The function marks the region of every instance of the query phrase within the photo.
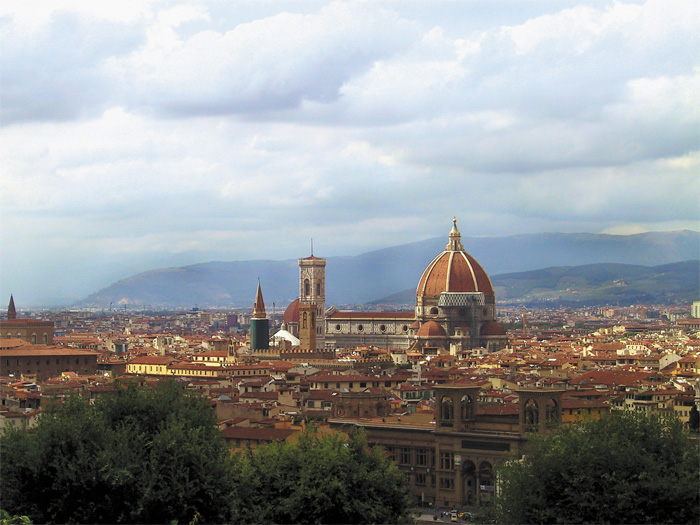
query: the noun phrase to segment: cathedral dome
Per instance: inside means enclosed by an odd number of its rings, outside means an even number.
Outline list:
[[[494,291],[490,279],[481,265],[469,254],[465,251],[461,243],[461,236],[456,226],[455,218],[449,236],[449,241],[446,249],[431,262],[423,273],[417,288],[417,297],[438,297],[443,292],[482,292],[486,296],[494,297]]]
[[[299,300],[297,297],[287,308],[283,316],[283,323],[299,323],[299,317],[300,319],[299,310]]]

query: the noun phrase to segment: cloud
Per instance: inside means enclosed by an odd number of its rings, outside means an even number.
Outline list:
[[[224,32],[205,30],[182,39],[176,29],[187,17],[181,11],[178,16],[161,15],[148,29],[146,43],[128,56],[112,59],[104,68],[121,86],[127,104],[151,109],[163,116],[215,115],[262,113],[297,107],[306,100],[328,103],[337,100],[341,86],[351,77],[369,68],[377,60],[391,55],[405,45],[414,31],[411,23],[398,17],[396,13],[361,2],[334,2],[311,14],[284,13],[243,24]],[[190,17],[201,17],[203,13],[192,11]]]
[[[22,259],[2,259],[3,281],[29,287],[37,271],[66,284],[62,290],[95,291],[90,283],[159,265],[242,258],[294,258],[312,237],[325,254],[350,254],[444,234],[445,225],[456,214],[464,236],[550,231],[630,231],[697,226],[700,216],[698,170],[700,8],[698,2],[653,0],[616,2],[430,2],[307,2],[118,3],[102,12],[93,2],[35,10],[0,12],[2,87],[0,214],[3,251],[23,254]],[[485,6],[509,7],[509,13],[484,11]]]
[[[0,45],[4,51],[0,54],[0,69],[2,73],[2,109],[0,120],[3,125],[31,121],[65,121],[98,114],[106,108],[112,96],[109,79],[99,70],[103,61],[116,54],[123,53],[136,46],[141,37],[136,29],[129,25],[112,23],[65,12],[56,12],[45,21],[45,27],[40,31],[36,28],[29,29],[15,18],[7,16],[0,20]]]

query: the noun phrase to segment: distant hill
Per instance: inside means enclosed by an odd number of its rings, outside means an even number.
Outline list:
[[[159,269],[145,272],[117,282],[85,298],[77,306],[116,307],[121,305],[163,307],[205,307],[252,306],[258,277],[260,278],[267,308],[271,310],[273,302],[283,308],[298,296],[298,260],[275,261],[261,260],[257,261],[210,262],[175,268]],[[655,232],[633,235],[575,234],[556,233],[519,235],[503,237],[462,237],[464,248],[477,259],[491,276],[547,268],[603,263],[654,266],[697,259],[700,252],[700,232],[684,230],[672,232]],[[326,272],[327,304],[364,304],[415,287],[422,273],[431,260],[445,248],[446,236],[370,252],[352,257],[328,257]]]
[[[554,305],[597,305],[666,304],[684,302],[688,303],[700,299],[700,261],[694,260],[651,267],[636,265],[609,263],[547,268],[538,270],[491,276],[498,302],[521,303],[527,305],[545,304]],[[415,287],[374,301],[372,303],[402,305],[415,303]]]

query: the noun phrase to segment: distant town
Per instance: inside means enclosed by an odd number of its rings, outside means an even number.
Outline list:
[[[418,280],[415,309],[391,312],[380,305],[350,311],[325,304],[325,259],[313,255],[299,260],[299,297],[282,311],[271,313],[264,303],[264,283],[259,283],[249,309],[192,309],[179,311],[127,311],[119,308],[63,311],[23,310],[20,295],[12,296],[0,322],[0,427],[33,428],[45,402],[78,393],[94,399],[109,392],[115,381],[129,377],[147,387],[163,379],[176,379],[186,388],[203,394],[216,414],[221,431],[233,451],[273,441],[294,440],[311,420],[321,427],[344,431],[364,427],[369,444],[382,446],[408,476],[415,503],[458,508],[488,504],[495,487],[493,469],[511,453],[523,450],[530,434],[619,410],[676,416],[687,425],[700,399],[700,300],[686,305],[652,305],[528,309],[498,304],[487,273],[463,248],[455,219],[444,251],[438,254]]]

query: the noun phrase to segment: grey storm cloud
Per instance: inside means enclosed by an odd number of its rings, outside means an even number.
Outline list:
[[[0,7],[1,123],[0,219],[3,249],[24,257],[3,259],[0,298],[8,286],[39,291],[48,281],[34,282],[33,274],[44,272],[69,295],[93,292],[94,285],[152,265],[200,262],[213,259],[295,257],[311,236],[331,254],[352,253],[443,234],[445,217],[458,216],[465,236],[550,231],[632,231],[696,228],[700,219],[699,84],[700,4],[691,0],[491,1],[184,2],[86,3],[67,1],[41,9]]]

